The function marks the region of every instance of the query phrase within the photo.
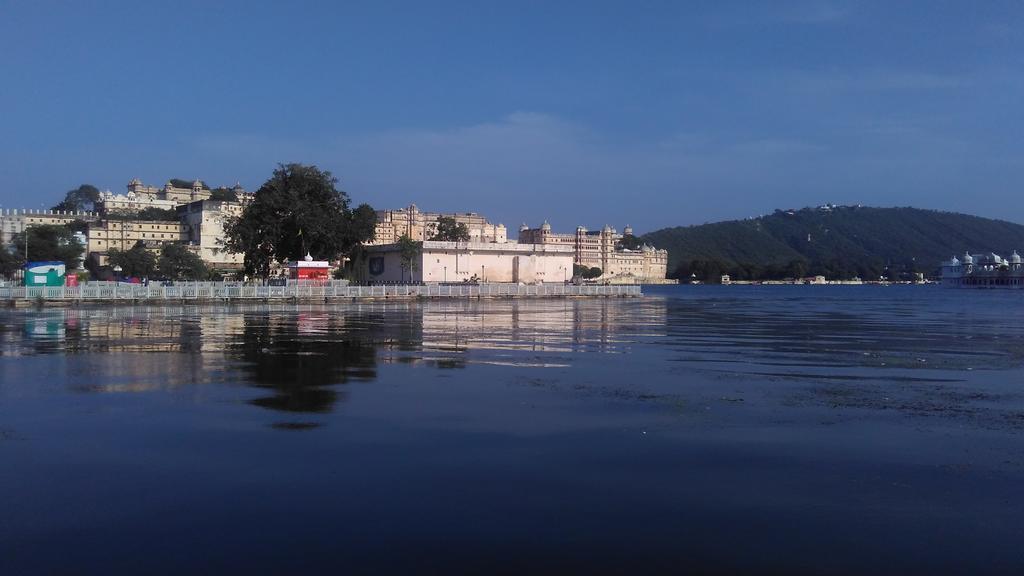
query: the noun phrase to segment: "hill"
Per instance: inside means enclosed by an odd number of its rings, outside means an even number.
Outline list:
[[[908,277],[913,272],[935,273],[941,261],[964,251],[997,253],[1007,256],[1013,249],[1024,250],[1024,226],[1009,222],[962,214],[912,208],[877,208],[854,206],[829,206],[796,210],[777,210],[773,214],[757,218],[659,230],[642,236],[643,241],[669,251],[669,277],[688,278],[693,274],[704,281],[717,281],[719,274],[728,273],[735,279],[768,279],[820,274],[832,279],[859,277],[864,279]]]

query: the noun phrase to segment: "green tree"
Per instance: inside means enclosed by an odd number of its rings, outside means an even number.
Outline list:
[[[109,265],[112,267],[120,266],[122,275],[128,277],[148,278],[153,275],[156,269],[156,258],[150,251],[146,249],[145,245],[141,240],[136,242],[132,248],[126,251],[114,249],[109,251]]]
[[[179,217],[176,210],[171,208],[167,209],[163,209],[154,207],[148,207],[139,211],[137,214],[133,215],[125,219],[135,219],[151,221],[178,221]]]
[[[76,239],[72,230],[63,225],[37,225],[28,227],[27,231],[19,233],[14,236],[14,243],[17,253],[23,256],[26,252],[26,233],[28,242],[28,261],[63,261],[69,271],[78,267],[84,248]]]
[[[786,276],[791,278],[798,279],[805,277],[807,274],[807,266],[805,262],[801,260],[793,260],[786,266]]]
[[[88,230],[88,222],[80,219],[76,219],[63,225],[73,232],[79,232],[85,234]]]
[[[210,271],[200,257],[189,250],[183,244],[166,244],[161,250],[161,254],[157,263],[157,268],[161,276],[173,280],[204,280],[210,276]]]
[[[237,202],[239,201],[237,193],[232,188],[219,187],[211,191],[210,200],[217,201]]]
[[[25,264],[20,254],[12,251],[12,247],[0,244],[0,276],[10,277]]]
[[[77,188],[67,192],[64,199],[52,208],[54,211],[93,211],[100,198],[100,191],[95,186],[88,184],[82,184]]]
[[[267,278],[272,261],[297,260],[309,253],[328,260],[333,260],[346,253],[356,244],[370,240],[373,235],[373,224],[356,218],[366,218],[366,211],[361,207],[354,212],[349,207],[349,196],[336,188],[337,180],[327,171],[322,171],[316,167],[299,164],[288,164],[279,166],[255,194],[252,202],[247,205],[241,216],[227,223],[225,247],[230,251],[243,254],[246,273]]]
[[[403,235],[399,239],[397,243],[399,251],[403,273],[403,282],[405,271],[410,271],[410,281],[412,271],[417,269],[417,262],[422,250],[422,243],[414,240],[407,235]]]
[[[594,279],[600,277],[603,273],[602,269],[598,267],[589,267],[576,264],[573,268],[573,276],[578,278],[589,279]]]
[[[362,243],[373,239],[375,233],[376,219],[377,221],[376,212],[369,204],[363,203],[351,212],[348,233],[353,242],[352,247],[356,248]]]
[[[642,246],[642,241],[631,233],[623,236],[617,244],[616,248],[630,250],[639,250]]]
[[[470,234],[467,226],[463,223],[459,223],[452,217],[444,216],[440,216],[437,220],[435,231],[430,240],[438,241],[459,242],[467,242],[470,238]]]

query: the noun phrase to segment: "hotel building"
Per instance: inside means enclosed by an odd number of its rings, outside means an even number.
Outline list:
[[[414,203],[406,208],[394,210],[380,210],[376,212],[377,219],[374,238],[369,245],[384,245],[396,243],[403,235],[417,241],[429,240],[436,231],[437,220],[441,217],[449,217],[466,226],[470,236],[470,243],[504,243],[508,241],[506,227],[502,224],[491,224],[485,217],[475,213],[441,213],[421,212]]]
[[[577,227],[576,232],[571,234],[562,234],[554,233],[550,224],[546,220],[540,227],[531,229],[525,223],[520,228],[518,241],[522,244],[561,246],[571,246],[574,253],[574,264],[591,268],[601,268],[602,276],[598,279],[604,282],[629,284],[634,283],[665,283],[668,254],[666,250],[661,250],[645,245],[635,250],[621,248],[620,243],[624,236],[633,236],[633,230],[627,224],[622,235],[608,225],[599,231],[590,231],[582,226]]]

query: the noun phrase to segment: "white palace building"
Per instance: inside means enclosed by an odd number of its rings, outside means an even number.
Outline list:
[[[954,256],[950,260],[942,262],[942,284],[946,286],[961,287],[1000,288],[1024,288],[1024,265],[1020,256],[1015,250],[1007,260],[994,253],[982,254],[973,254],[966,253],[960,258]]]

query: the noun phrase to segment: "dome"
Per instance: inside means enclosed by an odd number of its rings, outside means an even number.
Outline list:
[[[304,258],[305,261],[308,262],[314,261],[310,253],[308,251],[307,254]]]
[[[966,264],[973,264],[974,260],[972,256],[969,253],[965,252],[963,259],[963,263]]]
[[[950,263],[950,264],[955,266],[960,264],[960,261],[955,255],[951,258]]]
[[[1022,259],[1020,255],[1015,251],[1014,250],[1010,258],[1010,262],[1015,264],[1019,264],[1022,263]]]
[[[528,225],[524,222],[525,223],[522,223],[519,229],[520,232],[524,232],[529,230],[529,229]]]
[[[623,232],[625,236],[626,235],[633,235],[633,230],[631,226],[627,224],[624,228]]]
[[[551,226],[546,219],[542,224],[541,226],[541,230],[546,232],[550,232],[552,230]]]
[[[611,229],[610,225],[607,224],[603,227],[602,232],[605,233],[612,233],[612,227]]]

